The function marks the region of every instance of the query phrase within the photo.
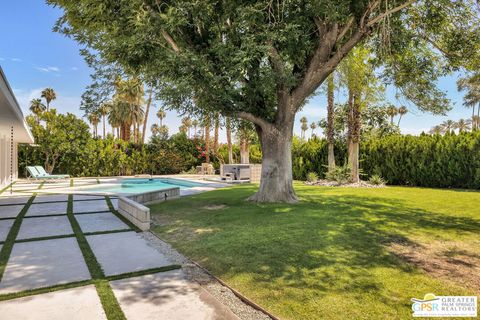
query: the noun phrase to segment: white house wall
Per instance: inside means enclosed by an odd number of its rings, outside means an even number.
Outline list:
[[[10,136],[8,132],[0,132],[0,189],[2,189],[6,186],[11,183],[11,177],[15,181],[18,177],[18,158],[17,145],[15,142],[12,155],[10,151],[11,145]],[[13,162],[11,167],[11,157]]]

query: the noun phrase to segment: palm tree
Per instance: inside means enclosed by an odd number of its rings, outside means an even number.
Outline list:
[[[205,150],[205,161],[206,163],[210,163],[210,132],[211,120],[209,115],[206,115],[203,120],[204,130]]]
[[[134,105],[134,110],[133,108],[132,114],[134,130],[134,139],[135,143],[139,143],[140,141],[140,125],[143,123],[146,116],[144,110],[141,105]]]
[[[40,116],[46,109],[45,105],[41,102],[41,99],[32,99],[30,103],[30,110],[35,116],[36,121],[38,124],[40,120]]]
[[[144,94],[143,84],[141,82],[137,77],[125,80],[119,79],[115,80],[116,92],[114,96],[114,101],[118,110],[121,123],[120,127],[121,129],[121,139],[128,141],[130,140],[131,132],[131,127],[133,124],[134,134],[134,141],[138,143],[138,127],[140,122],[142,122],[144,116],[144,112],[142,107]]]
[[[315,134],[315,130],[317,127],[317,126],[316,122],[312,122],[310,125],[310,127],[312,131],[311,134],[312,139]]]
[[[192,125],[194,128],[194,139],[197,135],[197,128],[199,124],[199,121],[196,119],[194,119],[191,124],[192,124]]]
[[[145,138],[146,134],[147,124],[150,108],[152,100],[153,90],[151,87],[149,90],[148,97],[145,110],[143,121],[143,126],[141,143],[143,144],[145,142]]]
[[[192,120],[188,117],[183,117],[181,123],[182,121],[182,126],[184,127],[185,131],[186,134],[187,132],[187,137],[190,138],[190,129],[192,126]]]
[[[393,125],[394,117],[399,113],[397,108],[393,105],[390,104],[386,109],[386,113],[390,118],[391,125],[392,123]]]
[[[169,131],[167,126],[166,125],[162,125],[161,127],[160,125],[158,132],[159,136],[163,139],[167,139],[168,137],[168,133]]]
[[[103,129],[103,139],[105,139],[106,133],[106,115],[108,115],[112,107],[112,104],[110,103],[104,103],[99,107],[98,112],[100,116],[101,114],[102,119]]]
[[[304,115],[300,120],[302,133],[301,134],[301,138],[304,139],[305,139],[305,133],[307,129],[308,131],[308,121],[306,117]]]
[[[302,133],[302,134],[301,138],[304,139],[305,139],[305,133],[308,129],[308,123],[302,123],[301,127]]]
[[[213,151],[216,156],[218,154],[219,140],[219,133],[220,121],[220,117],[219,113],[215,113],[214,118],[214,136]]]
[[[183,124],[179,126],[179,132],[181,133],[185,133],[183,134],[187,135],[188,128]]]
[[[479,116],[480,116],[480,73],[476,73],[469,77],[461,78],[457,81],[457,86],[459,91],[466,91],[466,94],[463,99],[464,101],[464,106],[472,108],[472,130],[479,129],[479,122],[475,120],[475,116]],[[475,108],[477,105],[477,114],[475,115]]]
[[[159,133],[159,128],[160,128],[158,124],[157,125],[156,123],[152,125],[151,128],[152,135],[155,136]]]
[[[438,125],[437,125],[433,127],[429,130],[430,134],[441,134],[443,133],[443,129],[442,126]]]
[[[459,130],[459,133],[462,132],[470,130],[471,121],[463,119],[459,119],[455,124],[455,128]]]
[[[163,120],[166,116],[166,113],[164,109],[159,109],[156,114],[160,121],[160,127],[164,126],[163,125]]]
[[[334,118],[335,114],[334,105],[334,98],[335,80],[334,82],[335,73],[332,73],[327,79],[327,132],[326,132],[328,148],[328,171],[332,171],[335,167],[334,144]],[[321,127],[321,123],[319,120],[318,126]]]
[[[449,120],[444,121],[440,126],[441,126],[443,132],[446,133],[448,132],[449,133],[455,129],[455,121],[449,119]]]
[[[232,130],[231,118],[230,117],[226,117],[225,121],[226,123],[226,136],[227,140],[228,156],[228,162],[229,164],[233,164],[233,149],[231,136]]]
[[[112,132],[115,137],[115,128],[117,132],[116,134],[117,138],[120,138],[120,134],[119,130],[121,126],[122,121],[120,111],[118,105],[118,103],[114,103],[108,114],[108,121],[112,128]]]
[[[93,135],[95,139],[97,137],[97,133],[98,125],[100,119],[98,113],[94,112],[88,114],[87,119],[88,117],[88,121],[92,124],[93,128]]]
[[[472,117],[472,126],[471,124],[472,132],[474,128],[477,129],[480,127],[480,116],[476,115]]]
[[[400,106],[402,107],[399,107],[397,111],[398,111],[399,117],[398,121],[397,126],[399,126],[402,118],[408,111],[408,109],[404,106]]]
[[[46,101],[46,110],[49,111],[49,106],[50,102],[56,99],[56,95],[55,91],[51,88],[45,88],[41,93],[41,97],[45,99]]]

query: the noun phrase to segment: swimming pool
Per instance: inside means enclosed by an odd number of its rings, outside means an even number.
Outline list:
[[[192,181],[168,178],[155,178],[151,179],[139,178],[130,178],[128,179],[124,179],[117,183],[109,184],[104,186],[100,185],[88,188],[88,192],[89,191],[101,192],[110,193],[133,194],[141,193],[160,190],[164,189],[168,189],[174,187],[178,187],[182,190],[189,189],[194,187],[203,186],[203,184]],[[84,191],[87,191],[85,187]]]

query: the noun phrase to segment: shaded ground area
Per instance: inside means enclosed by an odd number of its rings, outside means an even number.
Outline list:
[[[480,212],[478,208],[480,193],[449,190],[392,187],[380,189],[344,188],[328,188],[297,185],[296,189],[301,201],[294,205],[274,204],[256,205],[244,200],[256,190],[254,186],[245,185],[194,196],[180,201],[172,201],[150,207],[156,224],[155,232],[171,243],[184,254],[196,260],[238,290],[273,313],[285,319],[403,319],[411,316],[411,297],[421,297],[430,292],[439,295],[472,295],[478,292],[478,287],[466,284],[475,281],[476,262],[480,253]],[[460,265],[455,276],[447,276],[453,264]],[[448,243],[445,248],[439,248],[438,243]]]

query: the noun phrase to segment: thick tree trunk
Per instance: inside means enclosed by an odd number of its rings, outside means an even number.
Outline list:
[[[348,163],[351,169],[351,182],[356,183],[360,181],[359,176],[359,145],[360,137],[361,121],[360,104],[358,98],[355,94],[349,93],[349,100],[348,104],[349,108],[348,117],[349,129],[348,138],[348,156]]]
[[[293,188],[292,166],[291,147],[292,140],[293,118],[289,125],[280,132],[272,126],[261,128],[257,127],[262,149],[262,175],[258,192],[249,198],[250,201],[259,202],[282,202],[293,203],[298,201]]]
[[[228,163],[231,164],[233,163],[233,152],[231,136],[231,120],[228,116],[226,119],[226,133],[228,152]]]
[[[328,104],[327,109],[327,132],[328,154],[328,171],[332,171],[335,167],[334,144],[334,83],[333,74],[329,76],[327,86],[328,84],[327,91],[327,100]]]
[[[127,141],[127,142],[130,141],[131,131],[131,125],[126,123],[121,125],[121,136],[120,136],[122,140]]]
[[[243,164],[249,164],[249,142],[247,138],[246,137],[242,137],[240,141],[240,163]]]
[[[348,162],[351,168],[351,180],[354,184],[360,181],[359,176],[359,142],[357,141],[350,141],[349,146],[349,155]]]

